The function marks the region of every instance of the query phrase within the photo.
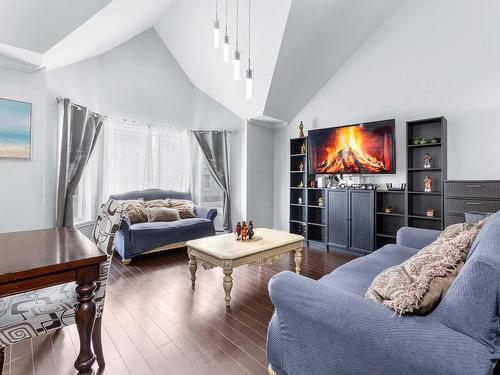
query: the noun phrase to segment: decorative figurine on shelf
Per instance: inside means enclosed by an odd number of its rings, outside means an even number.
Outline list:
[[[316,182],[315,180],[311,180],[309,184],[310,188],[316,188]]]
[[[426,216],[429,217],[434,217],[435,215],[435,209],[433,208],[428,208],[426,211]]]
[[[319,207],[323,207],[324,205],[324,199],[321,197],[319,197],[318,200],[318,205]]]
[[[247,221],[243,221],[242,223],[241,232],[241,239],[242,241],[246,241],[247,237],[247,232],[248,228],[246,222]]]
[[[429,169],[432,168],[431,162],[432,158],[431,154],[429,153],[425,153],[424,158],[424,164],[423,168],[425,169]]]
[[[302,205],[303,202],[302,197],[299,197],[298,200],[298,204],[301,205]]]
[[[300,149],[300,153],[304,155],[305,155],[306,151],[306,147],[305,144],[302,144]]]
[[[441,142],[441,138],[437,137],[433,137],[430,139],[430,143],[437,144],[435,143],[439,143]]]
[[[301,173],[304,169],[304,164],[301,162],[299,165],[299,170]]]
[[[242,223],[238,222],[237,223],[235,230],[236,239],[239,240],[241,239],[241,228],[242,230],[241,224]]]
[[[391,213],[393,212],[393,208],[390,206],[386,207],[384,209],[385,214],[386,213]]]
[[[424,179],[424,192],[431,192],[432,190],[432,180],[430,176],[425,176]]]
[[[303,188],[304,186],[304,182],[302,181],[301,180],[298,184],[298,188]]]
[[[252,239],[254,235],[254,227],[253,222],[251,219],[249,222],[248,231],[247,236],[248,234],[248,240],[252,240]]]
[[[304,125],[302,120],[299,125],[299,138],[303,138],[305,137],[304,133],[303,129],[304,131]]]

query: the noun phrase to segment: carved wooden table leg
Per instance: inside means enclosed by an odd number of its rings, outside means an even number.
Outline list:
[[[302,255],[302,247],[295,250],[295,270],[297,274],[300,274],[301,269]]]
[[[0,375],[2,374],[2,372],[4,364],[4,355],[5,357],[4,350],[5,349],[2,345],[2,347],[0,347]]]
[[[194,291],[195,287],[196,274],[197,266],[197,258],[194,256],[190,254],[189,255],[189,270],[190,268],[191,278],[192,288]]]
[[[224,268],[223,270],[224,276],[223,281],[223,285],[225,293],[225,298],[226,308],[229,308],[230,306],[231,295],[230,295],[233,284],[232,274],[234,269],[230,268]]]
[[[77,300],[79,301],[75,315],[75,319],[80,341],[80,351],[74,366],[78,371],[78,375],[90,375],[94,374],[92,367],[95,361],[95,357],[91,349],[93,327],[94,327],[96,312],[96,305],[94,301],[94,293],[96,286],[94,281],[98,278],[99,268],[92,268],[82,269],[81,274],[77,275],[77,286],[76,291],[78,295]]]

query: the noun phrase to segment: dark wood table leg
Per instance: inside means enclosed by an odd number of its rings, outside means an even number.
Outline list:
[[[4,361],[5,354],[4,351],[5,348],[3,346],[1,347],[0,348],[0,375],[1,375],[3,371]]]
[[[98,278],[99,268],[90,267],[79,270],[77,277],[77,286],[76,291],[78,295],[78,304],[75,316],[76,323],[80,341],[80,349],[79,354],[75,363],[75,367],[78,371],[78,375],[94,375],[92,367],[95,361],[95,357],[91,349],[92,339],[92,334],[94,326],[96,313],[96,305],[94,301],[94,293],[96,286],[94,281]]]
[[[102,317],[98,317],[100,318],[96,318],[93,332],[92,337],[93,346],[95,355],[96,356],[98,365],[100,369],[105,367],[105,363],[102,346],[102,340],[101,336],[102,332]]]

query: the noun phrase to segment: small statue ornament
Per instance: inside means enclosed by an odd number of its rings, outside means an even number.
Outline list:
[[[235,230],[236,239],[239,240],[241,239],[241,233],[242,227],[240,222],[237,222],[237,224]]]
[[[299,170],[301,173],[304,169],[304,164],[301,162],[299,165]]]
[[[306,151],[306,147],[305,144],[302,144],[300,149],[300,153],[304,155],[305,155]]]
[[[309,184],[310,186],[310,188],[316,188],[316,182],[315,180],[311,180]]]
[[[434,208],[430,208],[426,210],[426,216],[429,217],[434,217],[435,215],[435,210]]]
[[[384,209],[385,214],[386,213],[391,213],[393,212],[393,208],[390,206],[386,207]]]
[[[323,207],[324,205],[324,199],[321,197],[319,197],[318,200],[318,205],[319,207]]]
[[[302,120],[299,125],[299,138],[303,138],[305,137],[304,133],[303,129],[304,131],[304,125]]]
[[[247,236],[248,234],[248,240],[252,240],[253,236],[254,238],[254,233],[253,222],[251,219],[249,222],[248,231]]]
[[[424,179],[424,192],[432,192],[432,180],[430,176],[425,176]]]
[[[304,182],[302,181],[300,181],[298,185],[298,188],[303,188],[304,186]]]
[[[247,237],[247,232],[248,228],[246,222],[244,221],[242,222],[241,235],[241,239],[242,241],[246,241]]]
[[[432,158],[431,154],[429,153],[425,153],[424,158],[424,164],[423,168],[425,169],[429,169],[432,168],[431,162]]]
[[[302,205],[303,199],[302,201],[302,197],[299,197],[298,200],[298,204],[301,205]]]

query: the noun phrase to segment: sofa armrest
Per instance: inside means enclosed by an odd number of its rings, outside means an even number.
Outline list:
[[[200,206],[196,206],[196,211],[197,217],[202,218],[208,219],[212,221],[214,221],[217,215],[217,209],[213,208],[208,209]]]
[[[124,215],[122,219],[121,225],[119,230],[123,232],[123,233],[127,233],[130,231],[131,223],[129,217],[126,215]]]
[[[414,248],[421,249],[436,240],[439,235],[442,231],[434,230],[417,228],[407,227],[403,227],[398,230],[397,235],[396,243],[404,246]]]
[[[424,317],[395,315],[393,311],[380,304],[368,300],[363,297],[287,271],[274,276],[269,283],[269,292],[278,317],[283,369],[287,373],[366,373],[366,369],[373,369],[375,373],[404,374],[453,374],[477,373],[478,363],[486,370],[491,364],[491,355],[483,345],[469,337],[446,327],[430,316]]]

